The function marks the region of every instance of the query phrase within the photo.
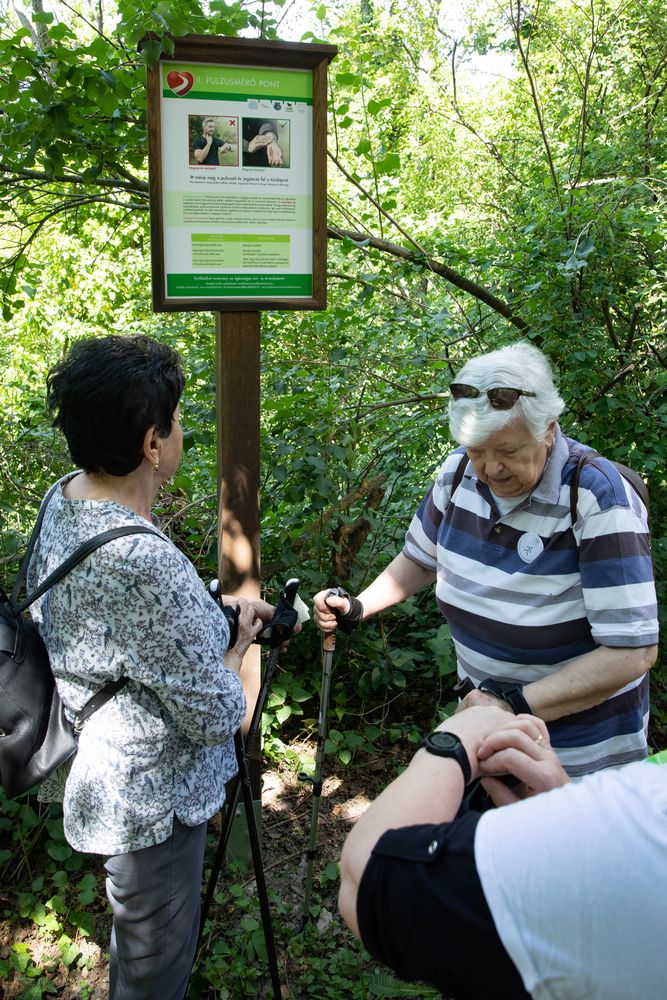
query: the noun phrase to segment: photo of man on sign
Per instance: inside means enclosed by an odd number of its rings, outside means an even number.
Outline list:
[[[188,116],[190,137],[190,164],[194,166],[238,166],[238,119],[215,116]]]

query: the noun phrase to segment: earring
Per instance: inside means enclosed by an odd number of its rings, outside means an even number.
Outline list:
[[[160,463],[156,462],[153,467],[154,474],[155,472],[156,474],[159,470],[159,464]]]

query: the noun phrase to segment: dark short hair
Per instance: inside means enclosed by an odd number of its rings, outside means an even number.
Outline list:
[[[47,377],[47,400],[49,408],[56,413],[54,423],[64,433],[73,461],[86,472],[105,472],[112,475],[125,475],[137,468],[143,459],[143,441],[147,430],[154,425],[160,438],[171,434],[173,414],[178,404],[185,380],[178,355],[171,348],[148,337],[108,335],[103,337],[76,341],[61,361],[50,370]]]

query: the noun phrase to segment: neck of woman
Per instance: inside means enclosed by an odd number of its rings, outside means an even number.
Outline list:
[[[121,504],[150,522],[152,507],[160,482],[154,483],[155,477],[151,469],[143,470],[143,464],[127,475],[116,476],[105,473],[82,472],[67,483],[63,490],[64,496],[71,500],[110,501]]]

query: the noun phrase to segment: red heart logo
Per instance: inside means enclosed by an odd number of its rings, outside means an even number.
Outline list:
[[[190,72],[184,71],[174,71],[169,72],[167,76],[167,83],[172,92],[178,96],[183,96],[189,92],[195,82],[193,76]]]

